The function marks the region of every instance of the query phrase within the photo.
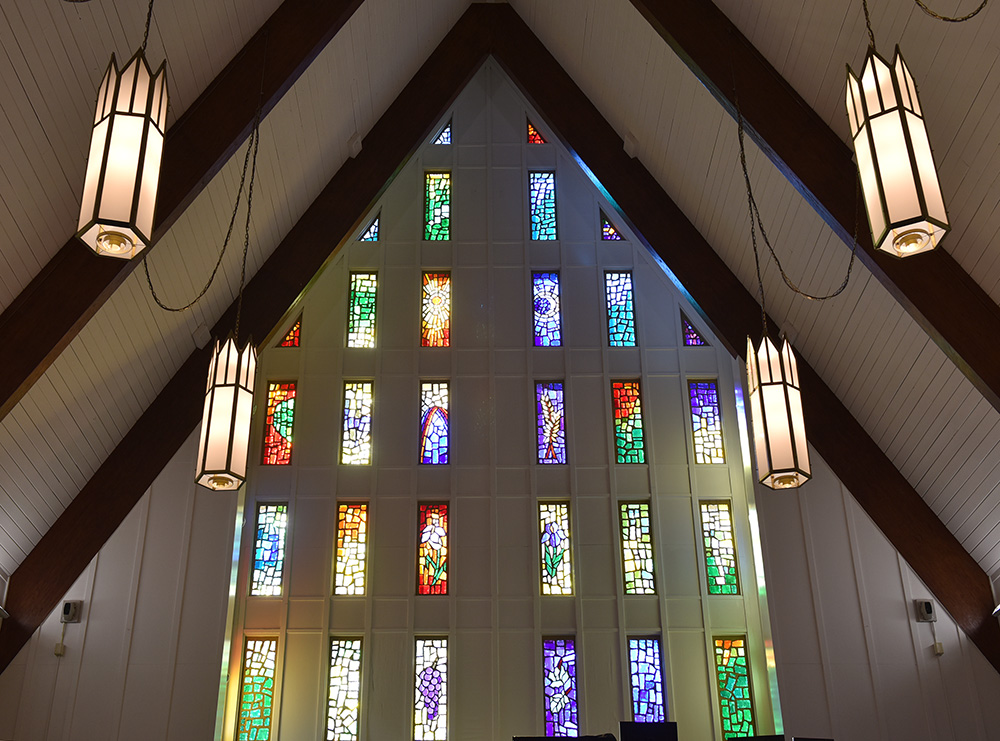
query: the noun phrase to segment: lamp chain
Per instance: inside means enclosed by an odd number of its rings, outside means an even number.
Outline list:
[[[915,3],[924,13],[933,18],[941,21],[953,23],[959,23],[969,20],[979,14],[988,5],[988,0],[983,0],[977,8],[971,12],[965,15],[956,17],[941,15],[930,8],[921,0],[914,0]],[[871,48],[875,48],[875,41],[867,0],[862,0],[867,30],[869,36]]]
[[[150,28],[154,0],[150,0],[148,7],[147,15],[145,23],[145,29],[141,48],[144,55],[146,50]]]

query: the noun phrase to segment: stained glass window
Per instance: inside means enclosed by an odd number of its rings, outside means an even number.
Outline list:
[[[279,344],[279,347],[300,347],[301,319],[301,315],[295,322],[283,338]]]
[[[607,315],[609,343],[611,347],[636,346],[635,320],[632,281],[632,274],[628,272],[609,272],[605,273]]]
[[[372,220],[359,239],[359,241],[379,241],[379,231],[380,213]]]
[[[625,594],[655,594],[653,550],[650,522],[649,504],[645,502],[621,502],[620,507],[624,584]]]
[[[612,381],[612,395],[615,429],[616,463],[645,463],[643,424],[640,397],[639,381]]]
[[[376,312],[378,277],[376,273],[351,273],[350,282],[347,340],[347,348],[374,348],[376,344]]]
[[[339,503],[338,510],[337,541],[334,568],[335,574],[334,595],[363,595],[365,591],[365,572],[367,533],[367,503]]]
[[[327,739],[339,741],[357,741],[359,734],[359,721],[361,677],[362,642],[360,638],[347,639],[333,638],[331,642],[330,669],[327,720]]]
[[[736,637],[714,637],[715,657],[722,723],[723,737],[738,736],[753,736],[755,732],[755,718],[749,674],[749,668],[745,636]]]
[[[420,462],[424,464],[447,464],[449,452],[449,385],[447,381],[428,381],[421,384]]]
[[[450,211],[451,189],[451,172],[426,172],[425,177],[425,240],[450,240]]]
[[[603,212],[601,212],[602,230],[602,240],[609,241],[620,241],[623,239],[621,235]]]
[[[267,407],[265,423],[263,465],[290,465],[292,449],[292,437],[296,392],[296,384],[292,382],[270,382],[268,386]]]
[[[554,272],[533,273],[534,342],[535,346],[561,346],[561,308],[559,274]]]
[[[255,596],[271,596],[280,595],[282,590],[284,555],[287,526],[287,504],[257,504],[253,570],[250,595]]]
[[[685,346],[704,346],[708,344],[686,317],[682,313],[681,317],[682,323],[682,330]]]
[[[272,706],[273,697],[277,641],[271,637],[263,639],[247,639],[245,644],[238,720],[236,732],[236,741],[266,741],[270,739]]]
[[[450,120],[443,129],[442,128],[432,143],[436,145],[450,145],[452,142],[452,126]]]
[[[542,135],[530,121],[527,121],[527,144],[543,144],[547,142]]]
[[[448,646],[447,638],[416,638],[415,658],[414,741],[447,741],[448,662],[447,658]]]
[[[421,595],[443,595],[448,593],[448,567],[449,551],[448,528],[448,504],[420,504],[418,515],[418,533],[419,537],[417,559],[417,593]]]
[[[371,463],[372,446],[371,442],[372,420],[373,383],[369,381],[348,381],[344,385],[343,431],[341,453],[341,463],[348,465],[366,465]]]
[[[538,450],[538,464],[566,464],[566,454],[564,390],[562,382],[537,382],[536,387]]]
[[[450,345],[451,292],[451,274],[446,272],[424,272],[422,278],[422,321],[421,344],[425,347],[446,347]]]
[[[701,502],[702,531],[706,564],[708,591],[714,595],[738,595],[740,591],[737,567],[736,552],[730,506],[726,501]]]
[[[701,464],[726,463],[722,437],[721,418],[717,385],[715,381],[689,381],[689,386],[695,457],[695,463]]]
[[[546,737],[575,737],[579,735],[578,709],[576,683],[576,659],[574,638],[544,638],[543,643],[543,670]]]
[[[531,240],[557,240],[556,213],[555,172],[529,172],[529,194],[531,225]]]
[[[661,662],[660,642],[658,638],[629,638],[629,652],[633,719],[637,722],[665,722],[666,718]]]
[[[571,559],[569,503],[544,502],[539,504],[539,522],[541,538],[540,553],[541,581],[541,594],[569,595],[573,593]]]

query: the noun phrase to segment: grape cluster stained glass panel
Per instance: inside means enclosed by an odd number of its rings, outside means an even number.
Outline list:
[[[606,300],[609,343],[610,347],[630,347],[636,345],[635,319],[633,295],[632,276],[630,272],[609,272],[605,273]]]
[[[615,430],[616,462],[621,464],[632,463],[645,463],[643,424],[641,406],[639,381],[612,381],[612,396]]]
[[[645,502],[622,502],[620,507],[624,585],[625,593],[638,595],[655,594],[652,535],[651,537],[649,504]]]
[[[448,645],[447,638],[416,638],[415,667],[414,741],[447,741],[448,667]]]
[[[445,595],[448,591],[449,546],[448,531],[448,504],[420,504],[418,513],[419,537],[417,557],[417,593],[421,595]]]
[[[527,121],[527,144],[543,144],[547,143],[544,137],[530,121]]]
[[[543,642],[543,675],[546,737],[575,737],[579,735],[578,708],[576,682],[576,659],[574,638],[545,638]]]
[[[533,273],[534,346],[551,347],[561,346],[561,308],[559,274],[554,272]]]
[[[378,277],[376,273],[350,273],[350,283],[347,340],[347,346],[351,348],[374,348],[376,344],[376,314]]]
[[[637,722],[659,723],[666,721],[666,709],[662,675],[660,644],[659,638],[629,638],[629,652],[633,718]]]
[[[422,322],[421,343],[422,347],[448,347],[450,343],[451,295],[451,274],[446,272],[427,272],[422,275]]]
[[[432,143],[436,145],[450,145],[452,142],[452,126],[450,120],[447,125],[442,129],[440,131]]]
[[[531,231],[531,239],[536,241],[553,240],[557,239],[556,214],[555,172],[529,172],[529,196]]]
[[[247,639],[245,645],[238,719],[236,733],[236,741],[268,741],[271,737],[271,721],[275,671],[277,640],[269,639]]]
[[[722,723],[723,737],[738,736],[753,736],[755,732],[755,715],[753,705],[745,637],[714,637],[715,657]]]
[[[366,586],[365,570],[367,537],[367,503],[341,503],[338,507],[338,523],[335,559],[335,574],[334,595],[364,595]]]
[[[722,434],[721,417],[717,384],[713,381],[689,381],[689,389],[694,443],[695,463],[701,464],[726,463]]]
[[[426,172],[425,177],[425,240],[450,240],[451,172]]]
[[[539,504],[539,523],[541,538],[540,549],[541,591],[543,595],[569,595],[573,593],[570,530],[569,503],[547,502]]]
[[[685,346],[704,346],[708,344],[687,318],[681,315],[682,325],[682,330]]]
[[[301,319],[301,315],[295,322],[283,338],[279,344],[279,347],[300,347]]]
[[[623,238],[619,232],[602,211],[601,215],[602,227],[602,240],[609,241],[621,241]]]
[[[563,464],[567,462],[566,453],[564,389],[562,382],[538,382],[536,387],[537,428],[538,446],[538,464]]]
[[[359,239],[359,241],[379,241],[379,229],[380,215],[377,215],[365,230]]]
[[[740,595],[735,544],[730,506],[727,501],[701,502],[702,531],[706,564],[708,591],[714,595]]]
[[[341,451],[341,463],[348,465],[366,465],[371,463],[372,447],[371,435],[372,427],[373,383],[369,381],[351,382],[344,383],[343,433]]]
[[[449,385],[447,381],[421,382],[420,463],[425,464],[447,464],[449,455]]]
[[[362,645],[361,639],[346,639],[332,638],[331,646],[327,720],[327,739],[333,739],[337,741],[357,741],[359,735]]]
[[[284,557],[287,527],[287,504],[257,504],[256,529],[254,549],[254,561],[251,582],[251,596],[273,596],[280,595],[282,590]]]
[[[296,391],[296,384],[292,382],[276,383],[268,383],[267,409],[265,421],[263,465],[290,465],[292,449],[292,435],[294,418]]]

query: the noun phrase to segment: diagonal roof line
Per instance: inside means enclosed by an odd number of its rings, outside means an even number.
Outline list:
[[[362,219],[490,53],[500,63],[557,136],[611,198],[619,212],[662,264],[681,281],[701,313],[734,356],[738,356],[748,334],[756,333],[760,308],[753,298],[641,163],[627,156],[615,131],[509,5],[472,5],[367,136],[361,154],[343,166],[248,285],[243,322],[257,338],[268,336]],[[10,662],[199,423],[207,350],[194,353],[11,577],[7,605],[12,618],[0,624],[0,672]],[[809,427],[814,447],[995,668],[1000,669],[1000,625],[990,618],[993,600],[987,576],[807,363],[799,359],[806,415],[825,422]],[[214,328],[217,335],[225,335],[234,324],[234,304]],[[332,252],[325,245],[330,234],[343,235]]]
[[[859,223],[858,256],[876,278],[994,407],[1000,410],[1000,346],[984,339],[1000,336],[1000,308],[943,248],[906,261],[874,250],[862,205],[856,198],[857,171],[852,159],[853,152],[777,71],[714,3],[707,0],[630,0],[635,7],[732,117],[736,117],[734,85],[748,132],[758,146],[848,247],[853,247],[855,223]]]
[[[264,68],[262,114],[266,116],[303,72],[356,11],[364,0],[285,0],[166,134],[156,209],[156,219],[151,250],[251,132],[261,90],[261,73]],[[98,258],[72,236],[0,315],[0,346],[19,348],[0,364],[0,419],[7,415],[141,261]]]

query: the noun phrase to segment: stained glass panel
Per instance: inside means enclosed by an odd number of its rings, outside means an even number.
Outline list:
[[[632,276],[631,272],[606,272],[605,275],[609,346],[614,347],[636,346],[635,320],[633,297]]]
[[[749,674],[748,656],[745,637],[718,637],[714,639],[716,665],[722,723],[723,737],[738,736],[753,736],[755,732],[755,718]]]
[[[327,741],[357,741],[359,734],[359,722],[361,678],[362,639],[343,639],[333,638],[331,642],[330,668],[327,721]]]
[[[420,504],[418,516],[418,533],[419,537],[417,559],[417,593],[421,595],[443,595],[448,593],[448,568],[449,552],[448,529],[448,504]]]
[[[378,278],[377,273],[350,273],[350,284],[347,339],[347,348],[374,348],[376,344],[376,315]]]
[[[727,501],[701,502],[702,530],[706,564],[708,591],[714,595],[736,595],[740,594],[735,545],[730,507]]]
[[[655,594],[653,547],[650,525],[649,504],[645,502],[622,502],[620,506],[624,587],[626,594]]]
[[[559,274],[554,272],[533,273],[534,345],[539,346],[552,347],[561,346],[561,308]]]
[[[629,650],[633,719],[637,722],[649,722],[654,723],[665,722],[666,716],[661,661],[660,642],[658,638],[629,638]]]
[[[341,453],[341,463],[348,465],[366,465],[371,463],[372,446],[371,442],[373,391],[373,383],[369,381],[348,381],[344,385],[343,431]]]
[[[254,562],[251,580],[251,596],[280,596],[282,588],[284,555],[287,526],[287,504],[257,504],[256,529],[254,551]]]
[[[451,274],[446,272],[429,272],[423,273],[422,304],[422,323],[421,344],[425,347],[446,347],[450,345],[451,291]]]
[[[529,120],[527,123],[527,144],[543,144],[547,142],[542,135]]]
[[[681,315],[682,325],[682,330],[685,346],[704,346],[708,344],[700,334],[685,316]]]
[[[568,595],[573,593],[571,559],[569,503],[560,503],[544,502],[539,504],[539,522],[541,538],[540,553],[541,583],[541,591],[543,595],[557,594]]]
[[[425,177],[425,240],[450,240],[450,218],[451,172],[426,172]]]
[[[726,463],[722,437],[721,418],[717,385],[715,381],[689,381],[689,387],[694,443],[695,463],[701,464]]]
[[[529,172],[529,194],[531,229],[531,240],[557,240],[556,213],[555,172]]]
[[[538,382],[536,387],[537,428],[538,438],[538,464],[566,464],[566,454],[564,390],[562,382]]]
[[[247,639],[245,645],[238,720],[236,732],[237,741],[268,741],[271,737],[270,733],[277,643],[276,639]]]
[[[279,347],[300,347],[301,315],[295,322],[283,338],[279,344]]]
[[[359,241],[379,241],[379,227],[380,215],[377,215],[359,238]]]
[[[278,383],[272,382],[268,384],[267,408],[265,421],[263,465],[290,465],[296,392],[296,384],[292,382]]]
[[[447,741],[448,664],[447,657],[448,646],[447,638],[416,638],[415,666],[414,741]]]
[[[579,735],[578,709],[576,683],[576,659],[574,638],[545,638],[543,642],[543,672],[546,737],[575,737]]]
[[[620,241],[623,239],[620,233],[613,225],[604,213],[601,213],[602,229],[602,240],[609,241]]]
[[[450,120],[447,125],[442,129],[432,143],[436,145],[450,145],[452,142],[452,126]]]
[[[367,534],[367,503],[340,503],[338,507],[338,518],[337,541],[335,560],[335,576],[334,595],[364,595],[366,586],[365,573]]]
[[[449,385],[447,381],[421,382],[420,462],[424,464],[447,464],[449,452]]]
[[[616,463],[645,463],[643,425],[640,396],[639,381],[612,381],[612,394],[615,428]]]

